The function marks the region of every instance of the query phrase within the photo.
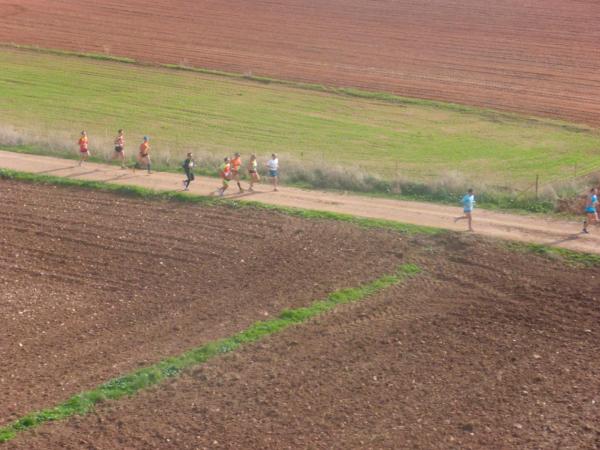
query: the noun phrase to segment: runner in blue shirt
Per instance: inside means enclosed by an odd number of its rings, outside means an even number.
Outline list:
[[[461,202],[463,205],[463,209],[464,215],[455,218],[454,220],[455,224],[457,221],[465,219],[468,220],[468,231],[474,231],[472,224],[472,212],[474,208],[475,202],[475,197],[473,191],[473,189],[469,189],[467,193],[462,199]]]
[[[587,231],[588,224],[596,224],[600,223],[597,208],[599,203],[598,200],[598,189],[594,187],[590,191],[587,197],[585,207],[585,211],[586,217],[584,221],[583,228],[583,233],[589,233],[588,229]]]

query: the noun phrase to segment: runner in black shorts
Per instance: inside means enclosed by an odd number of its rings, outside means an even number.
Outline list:
[[[186,176],[186,180],[183,181],[184,190],[188,192],[190,183],[195,179],[194,172],[193,174],[194,163],[193,156],[191,152],[187,153],[187,157],[182,166],[185,172]]]
[[[125,140],[123,130],[119,128],[118,135],[115,139],[114,144],[115,145],[112,159],[119,159],[121,162],[121,168],[125,170],[125,163],[124,146]]]

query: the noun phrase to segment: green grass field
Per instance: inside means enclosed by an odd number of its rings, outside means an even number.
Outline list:
[[[0,125],[12,125],[26,134],[63,136],[64,146],[76,150],[75,143],[82,128],[89,131],[92,150],[110,151],[110,141],[118,128],[125,128],[130,150],[136,148],[143,134],[151,135],[154,153],[178,164],[187,149],[224,155],[236,150],[244,154],[255,152],[260,155],[279,152],[284,169],[287,157],[320,165],[358,166],[374,174],[428,182],[448,175],[489,184],[523,186],[531,185],[538,173],[543,183],[588,172],[600,166],[600,135],[596,130],[564,123],[460,106],[381,95],[381,99],[351,90],[333,93],[217,75],[5,48],[0,50]]]

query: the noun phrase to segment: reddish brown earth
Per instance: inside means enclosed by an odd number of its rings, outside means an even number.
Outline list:
[[[600,348],[600,268],[579,269],[536,256],[516,254],[474,236],[448,235],[410,243],[419,252],[406,255],[425,270],[424,274],[356,304],[341,306],[335,311],[206,364],[176,379],[127,400],[103,404],[91,415],[45,426],[24,434],[5,446],[11,449],[201,449],[206,448],[281,449],[418,448],[425,449],[600,448],[600,385],[598,352]]]
[[[421,98],[431,98],[600,125],[600,2],[593,0],[501,0],[495,1],[471,0],[275,0],[101,0],[59,0],[49,6],[47,0],[0,0],[0,41],[126,56],[152,62],[174,63],[339,86],[352,86]]]
[[[247,208],[237,209],[135,200],[99,192],[0,181],[0,324],[0,356],[3,364],[0,374],[0,425],[34,409],[51,406],[82,390],[92,388],[109,379],[217,338],[229,336],[253,323],[288,307],[304,306],[338,288],[353,286],[393,271],[402,258],[408,242],[394,232],[367,231],[339,223],[302,220]]]

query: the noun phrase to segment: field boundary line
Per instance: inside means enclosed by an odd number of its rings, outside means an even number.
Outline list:
[[[304,323],[313,318],[333,310],[338,305],[361,301],[387,288],[400,283],[421,273],[421,269],[413,264],[403,264],[398,267],[395,273],[381,277],[357,287],[341,289],[330,293],[325,299],[314,301],[310,306],[283,310],[276,318],[256,322],[244,330],[229,337],[213,341],[174,357],[167,358],[157,363],[111,380],[94,389],[77,394],[54,407],[30,413],[10,424],[0,428],[0,443],[12,440],[20,433],[37,427],[47,422],[63,420],[76,415],[84,415],[92,411],[95,405],[108,400],[116,400],[126,396],[132,396],[141,391],[159,384],[167,379],[177,377],[185,370],[203,363],[222,354],[229,353],[241,347],[282,331],[292,326]]]

